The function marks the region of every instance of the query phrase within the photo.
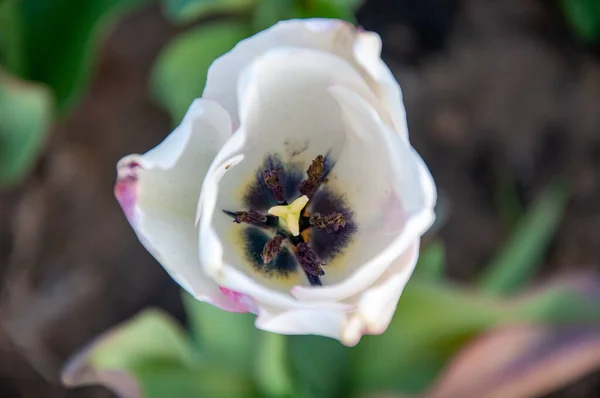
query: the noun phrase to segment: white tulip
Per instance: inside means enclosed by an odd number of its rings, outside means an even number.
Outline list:
[[[119,162],[115,193],[126,215],[142,243],[181,286],[198,299],[228,311],[256,313],[256,327],[281,334],[314,334],[332,337],[351,347],[365,334],[380,334],[387,329],[401,294],[417,262],[420,237],[433,224],[436,189],[429,171],[409,142],[400,88],[380,56],[381,38],[342,21],[316,19],[284,21],[245,40],[211,65],[202,99],[195,99],[180,125],[160,145],[143,155],[129,155]]]

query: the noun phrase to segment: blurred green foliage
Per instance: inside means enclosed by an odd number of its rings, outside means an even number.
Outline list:
[[[174,121],[180,121],[194,99],[201,96],[206,79],[209,66],[215,59],[231,49],[237,42],[249,36],[251,32],[248,25],[240,22],[230,21],[226,22],[213,22],[202,25],[179,36],[169,43],[159,56],[155,64],[151,80],[152,93],[157,100],[169,113]]]
[[[252,21],[255,31],[259,31],[267,28],[279,21],[294,18],[311,18],[315,17],[324,18],[335,18],[355,22],[354,12],[360,4],[361,1],[351,0],[260,0],[254,13]]]
[[[349,396],[351,392],[351,368],[349,364],[352,358],[352,349],[344,346],[336,340],[320,336],[288,336],[288,345],[291,373],[294,377],[295,387],[292,396],[305,398],[314,397],[321,397],[325,398],[332,397]]]
[[[3,35],[10,37],[0,51],[4,65],[10,72],[24,79],[40,82],[48,86],[52,92],[58,109],[62,112],[77,99],[88,81],[95,54],[100,43],[99,38],[106,34],[111,22],[125,11],[143,5],[146,0],[23,0],[5,0],[2,9],[3,19],[10,22],[4,27]]]
[[[423,391],[435,378],[452,355],[474,336],[501,321],[505,314],[496,306],[492,300],[486,301],[477,296],[446,285],[424,282],[415,279],[410,281],[406,287],[391,325],[383,335],[374,337],[366,336],[356,348],[358,352],[355,364],[355,389],[363,392],[384,390],[401,391],[405,393],[418,393]]]
[[[582,41],[589,43],[594,43],[600,41],[600,1],[596,0],[558,0],[558,3],[565,17],[567,22]]]
[[[511,294],[526,286],[533,275],[544,259],[544,254],[555,234],[564,211],[569,195],[567,187],[562,184],[554,184],[541,194],[537,200],[517,224],[510,240],[500,248],[494,260],[488,267],[480,282],[482,289],[494,293]]]
[[[255,373],[258,390],[265,397],[284,397],[292,395],[294,390],[293,383],[293,379],[289,363],[289,359],[287,343],[287,336],[270,333],[259,332],[259,337],[257,355],[257,359],[255,365],[256,372]]]
[[[254,32],[261,31],[271,26],[281,20],[289,19],[294,17],[294,15],[298,15],[301,11],[298,0],[260,0],[252,16],[251,23]]]
[[[355,22],[354,12],[360,4],[360,1],[354,0],[306,0],[303,2],[302,17],[305,18],[321,17],[328,18],[334,18]]]
[[[75,357],[63,374],[63,382],[67,385],[98,383],[104,384],[122,397],[162,398],[166,397],[195,398],[201,396],[231,398],[252,396],[252,387],[250,380],[228,370],[204,363],[200,359],[198,352],[194,350],[188,336],[173,319],[161,312],[147,309],[135,318],[125,323],[115,330],[107,332],[99,338],[88,348]]]
[[[169,113],[174,124],[179,123],[192,101],[202,95],[209,65],[218,57],[229,51],[237,42],[282,20],[297,18],[320,17],[336,18],[352,21],[354,17],[354,12],[360,4],[359,0],[163,0],[162,4],[166,16],[176,23],[186,23],[215,15],[226,16],[218,21],[212,21],[190,29],[168,43],[160,54],[157,60],[151,76],[151,89],[153,96]]]
[[[44,133],[49,127],[52,115],[65,112],[81,95],[89,79],[96,51],[100,43],[99,39],[106,33],[111,22],[125,11],[144,4],[147,0],[2,0],[0,4],[0,69],[4,69],[0,83],[0,179],[0,185],[16,184],[23,178],[35,162],[43,144]],[[18,81],[35,83],[16,83]]]
[[[442,279],[444,275],[445,263],[445,245],[441,239],[435,239],[427,245],[427,250],[425,250],[421,253],[416,267],[413,276],[414,277],[425,280],[438,281]]]
[[[208,17],[214,14],[237,13],[251,11],[253,7],[261,0],[162,0],[162,4],[165,16],[175,23],[187,23],[204,17]]]
[[[37,155],[44,144],[45,133],[51,121],[52,111],[52,98],[48,91],[42,86],[21,81],[5,73],[0,68],[0,185],[12,185],[20,181],[33,166]]]
[[[177,365],[183,367],[189,367],[195,365],[196,359],[194,351],[189,349],[189,342],[183,330],[165,314],[153,310],[149,310],[142,313],[133,320],[128,322],[116,333],[109,333],[102,340],[102,349],[94,349],[89,353],[90,359],[98,369],[109,369],[134,370],[138,368],[144,368],[148,363]],[[161,344],[154,344],[159,340]]]
[[[22,70],[21,57],[21,48],[20,21],[17,17],[17,4],[16,0],[4,0],[0,2],[0,63],[6,68],[13,70]]]
[[[253,366],[256,353],[256,347],[254,343],[257,338],[258,332],[254,326],[254,317],[250,314],[236,314],[240,316],[231,317],[231,314],[214,307],[206,305],[200,306],[196,300],[187,293],[183,293],[182,297],[185,308],[189,318],[191,335],[203,361],[210,363],[216,363],[225,368],[240,374],[248,376],[254,372]],[[231,333],[234,329],[237,333]]]

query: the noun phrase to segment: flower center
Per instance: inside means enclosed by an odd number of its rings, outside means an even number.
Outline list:
[[[286,167],[278,160],[267,159],[264,168],[258,172],[256,181],[249,189],[246,201],[251,210],[235,212],[224,210],[236,223],[247,225],[244,236],[247,257],[257,269],[268,275],[286,276],[291,272],[295,272],[299,265],[304,272],[309,283],[314,286],[322,286],[321,277],[325,275],[323,268],[325,261],[330,261],[349,241],[356,228],[351,218],[351,213],[343,204],[342,200],[322,188],[330,169],[324,156],[319,155],[311,163],[306,172],[305,178]]]
[[[301,212],[305,207],[309,200],[308,196],[303,195],[288,205],[280,205],[272,207],[268,211],[269,214],[279,217],[280,222],[284,228],[285,228],[294,236],[298,236],[300,232],[300,228],[299,221],[301,216]]]

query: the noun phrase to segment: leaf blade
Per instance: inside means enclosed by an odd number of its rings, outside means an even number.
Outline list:
[[[174,23],[179,24],[187,23],[216,13],[242,13],[254,7],[258,0],[162,0],[162,6],[163,12],[168,19]]]
[[[208,68],[215,59],[231,49],[237,42],[249,35],[250,29],[245,23],[229,21],[231,22],[217,22],[206,24],[177,37],[162,51],[153,68],[151,79],[151,89],[153,96],[169,113],[176,124],[180,120],[193,100],[201,96],[205,84]]]
[[[52,103],[49,92],[44,87],[20,81],[6,74],[0,70],[0,185],[14,185],[31,170],[44,144],[44,136],[50,125],[52,117]]]
[[[259,336],[258,330],[254,327],[254,315],[249,313],[233,313],[222,310],[209,304],[198,301],[186,292],[182,292],[183,304],[189,319],[192,338],[204,361],[213,362],[240,374],[249,376],[253,374],[255,363],[255,358]]]
[[[511,237],[499,250],[480,278],[479,285],[484,291],[494,294],[508,294],[516,291],[526,285],[541,263],[541,258],[549,245],[562,218],[569,196],[569,190],[562,184],[558,183],[550,186],[541,194],[518,223]]]
[[[25,0],[18,3],[18,11],[22,29],[23,71],[22,78],[45,83],[52,91],[59,111],[65,111],[81,93],[89,78],[95,53],[98,49],[99,40],[117,18],[124,13],[144,5],[149,0],[55,0],[50,2],[45,0]]]

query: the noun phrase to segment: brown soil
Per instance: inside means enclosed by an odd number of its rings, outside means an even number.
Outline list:
[[[478,274],[506,234],[509,224],[499,209],[497,198],[502,179],[516,182],[519,201],[526,206],[548,182],[561,175],[570,181],[573,196],[542,273],[575,268],[598,268],[600,256],[600,134],[600,64],[598,54],[576,42],[556,11],[542,1],[425,0],[392,2],[371,0],[358,16],[364,26],[383,35],[386,59],[403,87],[412,141],[427,162],[439,186],[443,213],[447,214],[436,233],[447,243],[448,277],[468,283]],[[66,119],[53,128],[46,150],[34,173],[20,187],[0,193],[0,397],[107,397],[111,396],[99,386],[67,391],[58,385],[58,372],[65,358],[96,335],[148,305],[162,307],[183,318],[177,287],[140,245],[122,215],[112,193],[116,161],[125,154],[145,151],[160,141],[170,130],[169,118],[149,99],[148,80],[151,64],[160,48],[177,32],[161,18],[156,6],[124,18],[104,43],[91,85],[83,100]],[[595,398],[600,376],[592,375],[552,396]]]

